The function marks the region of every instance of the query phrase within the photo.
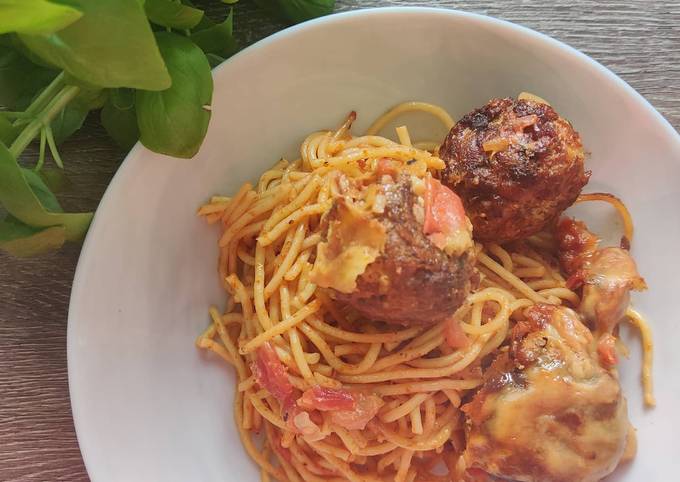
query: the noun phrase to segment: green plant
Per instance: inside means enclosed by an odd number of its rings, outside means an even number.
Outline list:
[[[233,35],[233,10],[220,22],[207,17],[203,10],[186,0],[0,0],[0,204],[5,214],[0,220],[0,249],[16,256],[29,256],[58,248],[66,241],[79,241],[87,231],[93,213],[65,213],[50,188],[54,172],[44,169],[48,149],[58,169],[64,167],[57,145],[80,129],[89,111],[100,110],[100,120],[110,137],[126,150],[139,140],[150,150],[177,157],[190,158],[198,151],[208,127],[213,86],[210,69],[236,52],[238,47]],[[293,23],[332,12],[334,0],[258,0],[259,4]],[[33,141],[39,144],[39,157],[35,166],[26,166],[20,160],[22,153]],[[228,5],[237,0],[222,0]]]

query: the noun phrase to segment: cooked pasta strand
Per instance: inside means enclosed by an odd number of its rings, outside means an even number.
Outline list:
[[[565,304],[576,309],[581,305],[580,292],[569,289],[556,261],[558,244],[552,231],[540,232],[519,243],[474,245],[481,280],[456,311],[430,324],[405,326],[365,320],[335,292],[324,287],[315,270],[319,257],[332,251],[328,214],[338,197],[359,191],[363,197],[350,198],[376,214],[386,207],[375,177],[389,184],[392,169],[414,178],[413,192],[423,188],[423,180],[445,166],[438,156],[439,141],[413,138],[405,124],[395,129],[398,142],[376,134],[406,112],[417,111],[433,115],[449,130],[454,120],[440,107],[416,101],[397,105],[373,123],[365,135],[352,136],[353,112],[338,128],[311,133],[301,145],[298,160],[279,160],[254,183],[244,183],[232,197],[213,196],[196,213],[219,228],[217,272],[227,294],[224,311],[209,307],[210,323],[195,341],[195,345],[236,368],[234,418],[245,450],[260,468],[260,481],[305,482],[401,482],[458,480],[466,468],[460,455],[465,448],[463,399],[468,402],[487,377],[485,361],[512,345],[513,327],[526,320],[525,310],[539,303]],[[649,325],[630,307],[625,314],[641,335],[643,346],[642,382],[647,405],[655,404],[652,389],[652,343]],[[582,194],[578,201],[609,201],[621,213],[628,242],[633,235],[632,220],[624,204],[610,194]],[[360,232],[350,240],[363,255]],[[451,473],[435,476],[442,461]],[[344,407],[327,409],[323,403],[338,403]]]

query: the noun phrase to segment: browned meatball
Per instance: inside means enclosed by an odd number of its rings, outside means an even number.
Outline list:
[[[599,334],[612,333],[615,327],[624,316],[626,309],[630,303],[630,290],[643,290],[647,288],[646,283],[639,273],[634,259],[627,250],[617,247],[598,248],[599,239],[591,233],[583,222],[565,218],[558,223],[555,233],[559,248],[560,265],[569,276],[567,286],[572,289],[583,286],[579,311],[590,324]]]
[[[575,312],[567,308],[550,305],[535,305],[526,312],[527,319],[517,323],[512,331],[510,348],[502,351],[484,375],[485,383],[469,404],[462,407],[468,416],[467,445],[464,458],[468,467],[482,470],[500,479],[527,482],[596,482],[612,472],[620,461],[633,436],[628,420],[626,404],[617,377],[598,363],[592,334],[582,323]]]
[[[484,106],[466,115],[452,128],[440,149],[439,155],[447,164],[441,175],[442,181],[460,195],[474,228],[475,238],[481,241],[507,242],[527,237],[543,229],[565,209],[573,203],[588,180],[590,173],[584,171],[584,152],[579,135],[567,121],[558,115],[550,105],[532,100],[516,100],[506,98],[491,100]]]
[[[424,324],[437,322],[451,315],[463,302],[478,277],[474,268],[474,253],[467,218],[465,227],[451,250],[439,248],[423,230],[423,204],[413,192],[411,182],[402,179],[397,183],[389,183],[380,187],[384,200],[384,208],[381,213],[372,213],[368,218],[343,198],[336,199],[327,217],[328,227],[327,240],[321,247],[312,276],[319,286],[333,289],[334,298],[351,306],[367,319],[402,324]]]

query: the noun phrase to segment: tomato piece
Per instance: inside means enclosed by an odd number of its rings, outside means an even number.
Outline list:
[[[311,441],[317,441],[323,439],[325,437],[317,423],[314,422],[309,412],[302,410],[295,406],[293,406],[290,411],[290,415],[288,419],[287,424],[291,429],[297,433],[302,435],[307,439]]]
[[[583,222],[578,221],[568,218],[564,218],[558,223],[555,234],[559,249],[558,254],[561,267],[568,275],[574,275],[583,267],[585,262],[594,254],[598,247],[599,239],[595,235],[591,233]]]
[[[454,349],[467,347],[470,343],[469,339],[462,328],[459,321],[452,317],[446,321],[443,333],[447,345]]]
[[[372,395],[364,395],[359,393],[355,395],[356,405],[354,409],[350,410],[342,410],[332,411],[330,417],[332,422],[348,430],[363,430],[370,420],[374,418],[380,408],[385,403],[378,396]]]
[[[388,175],[394,177],[398,172],[395,162],[388,158],[380,158],[377,163],[376,170],[376,174],[379,176]]]
[[[586,269],[580,268],[569,276],[566,281],[566,288],[573,290],[580,288],[584,284],[586,275]]]
[[[287,371],[269,342],[267,342],[257,349],[256,360],[251,367],[252,371],[259,386],[263,388],[273,395],[280,403],[285,414],[293,402],[293,386],[287,376]]]
[[[436,179],[429,177],[426,179],[425,202],[425,219],[423,227],[423,232],[428,235],[437,233],[450,234],[465,227],[465,211],[460,197]]]
[[[607,334],[602,335],[598,341],[597,350],[600,362],[605,368],[610,368],[614,366],[618,363],[618,359],[616,351],[616,346],[615,344],[616,340],[613,335],[607,333]]]
[[[356,406],[356,402],[353,394],[346,390],[329,388],[319,386],[315,386],[305,391],[297,402],[298,406],[310,410],[328,411],[335,410],[353,410]]]

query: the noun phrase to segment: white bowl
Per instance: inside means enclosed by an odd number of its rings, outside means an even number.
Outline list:
[[[680,265],[680,140],[676,132],[643,98],[610,71],[570,47],[528,29],[486,17],[445,10],[419,8],[385,8],[331,16],[283,31],[250,47],[216,69],[212,123],[202,148],[194,160],[169,159],[137,145],[125,160],[103,198],[83,248],[73,286],[68,329],[68,367],[73,413],[81,450],[91,478],[96,481],[259,481],[257,471],[243,450],[232,420],[233,375],[229,368],[196,350],[193,339],[208,325],[207,305],[225,302],[216,274],[216,231],[195,216],[197,207],[214,193],[231,193],[244,181],[253,179],[283,154],[291,155],[308,132],[335,125],[352,109],[359,111],[356,133],[392,104],[407,100],[424,100],[445,106],[455,119],[491,98],[529,91],[548,99],[579,130],[589,151],[593,177],[586,191],[610,191],[622,197],[631,209],[637,229],[633,252],[651,289],[635,297],[636,307],[648,316],[656,336],[655,364],[657,409],[643,409],[639,380],[640,351],[633,335],[631,359],[622,362],[621,370],[632,422],[638,428],[639,448],[636,460],[612,477],[617,480],[666,480],[680,468],[677,446],[680,352],[675,343],[680,334],[676,306]],[[615,218],[603,207],[590,206],[604,227]]]

